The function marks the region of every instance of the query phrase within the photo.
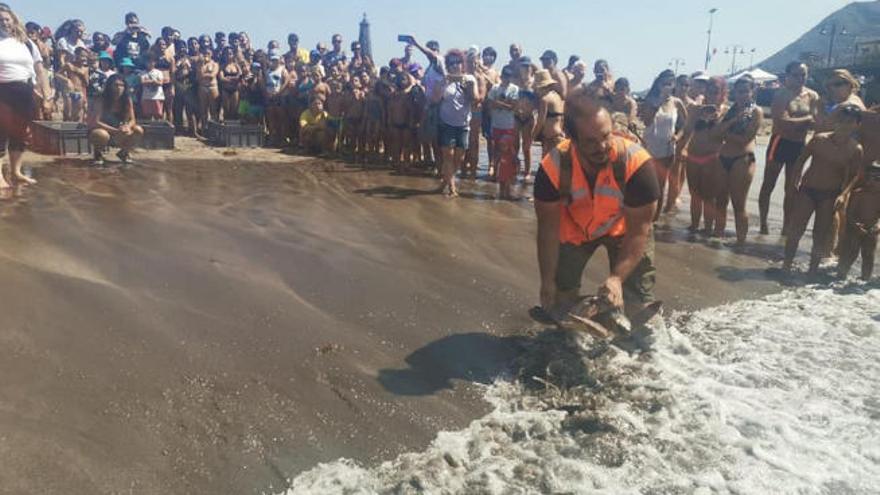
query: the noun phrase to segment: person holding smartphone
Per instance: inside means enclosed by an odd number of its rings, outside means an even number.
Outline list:
[[[455,173],[462,165],[469,141],[470,123],[472,115],[472,104],[479,98],[476,78],[472,75],[464,73],[464,53],[456,48],[448,52],[444,59],[447,73],[441,81],[433,87],[432,101],[439,104],[439,123],[438,134],[441,151],[441,161],[440,170],[441,182],[440,191],[451,197],[458,196],[455,180]]]
[[[126,30],[118,36],[118,39],[114,53],[114,60],[117,66],[121,63],[122,59],[127,58],[131,59],[139,70],[145,68],[145,62],[144,58],[147,54],[150,48],[150,35],[140,26],[138,17],[136,13],[130,12],[125,15]]]

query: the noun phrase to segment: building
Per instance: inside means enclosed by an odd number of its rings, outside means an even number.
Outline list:
[[[855,65],[880,65],[880,38],[868,41],[860,42],[855,43]]]

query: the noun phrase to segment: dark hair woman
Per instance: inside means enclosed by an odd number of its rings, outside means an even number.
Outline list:
[[[227,45],[223,50],[220,56],[220,67],[218,76],[221,93],[221,106],[224,120],[233,120],[238,118],[238,110],[240,99],[239,92],[242,75],[242,69],[238,64],[234,46]]]
[[[659,217],[663,203],[664,189],[675,159],[677,146],[682,137],[687,117],[687,111],[683,102],[673,95],[675,84],[675,73],[670,70],[664,70],[655,79],[640,109],[641,117],[646,126],[643,136],[643,141],[647,150],[653,156],[660,187],[661,194],[654,220]]]
[[[94,149],[94,164],[99,165],[104,165],[104,152],[111,142],[120,148],[117,155],[123,163],[130,163],[130,152],[140,141],[143,135],[143,129],[136,124],[136,119],[133,105],[126,80],[122,75],[114,74],[108,78],[103,96],[92,114],[89,139]]]
[[[6,4],[0,4],[0,159],[4,155],[8,146],[10,166],[13,178],[26,184],[32,184],[36,181],[22,173],[22,159],[29,135],[29,129],[35,114],[35,105],[33,81],[37,80],[44,105],[51,101],[48,80],[38,48],[27,38],[24,26],[20,20]],[[0,189],[11,187],[0,170]]]
[[[720,77],[713,77],[707,83],[707,88],[703,104],[692,107],[685,130],[685,137],[681,140],[688,143],[687,150],[686,166],[688,187],[691,195],[691,223],[689,230],[695,233],[699,228],[700,220],[705,209],[705,233],[711,234],[715,217],[711,191],[712,167],[716,165],[722,142],[721,137],[712,133],[712,129],[726,112],[727,90],[726,81]]]
[[[734,85],[733,97],[734,103],[720,123],[712,130],[713,134],[724,140],[719,152],[719,159],[714,168],[711,188],[713,193],[715,207],[714,238],[723,239],[726,222],[728,200],[733,205],[736,228],[737,246],[744,245],[748,230],[748,217],[746,211],[746,199],[756,169],[755,139],[763,121],[763,111],[755,104],[756,86],[753,78],[748,75],[738,78]]]
[[[439,104],[439,141],[441,149],[442,159],[440,168],[441,184],[440,190],[453,197],[458,195],[454,175],[463,163],[465,152],[468,147],[472,104],[479,98],[476,78],[464,72],[465,54],[459,50],[452,49],[445,55],[446,75],[433,89],[432,101]]]

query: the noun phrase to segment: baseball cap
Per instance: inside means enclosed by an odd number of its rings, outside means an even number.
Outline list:
[[[691,75],[691,79],[697,81],[707,81],[711,78],[710,77],[705,71],[697,71]]]
[[[558,57],[556,53],[552,50],[547,50],[541,55],[540,60],[551,59],[557,62],[558,58]]]
[[[112,62],[113,58],[109,55],[109,53],[105,51],[102,51],[99,53],[98,60],[111,60]]]

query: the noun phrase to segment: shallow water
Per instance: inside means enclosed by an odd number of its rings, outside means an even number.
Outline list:
[[[597,358],[589,359],[590,338],[555,342],[580,354],[585,365],[565,368],[555,379],[586,383],[578,388],[537,390],[512,380],[501,380],[483,390],[494,410],[462,430],[442,432],[425,451],[407,454],[370,469],[348,460],[323,464],[295,478],[287,494],[456,493],[512,494],[541,493],[836,493],[877,493],[880,485],[880,317],[880,288],[853,285],[840,288],[802,288],[769,297],[671,316],[666,329],[659,331],[653,353],[632,356],[612,349]],[[542,347],[532,342],[530,351],[540,361]]]

